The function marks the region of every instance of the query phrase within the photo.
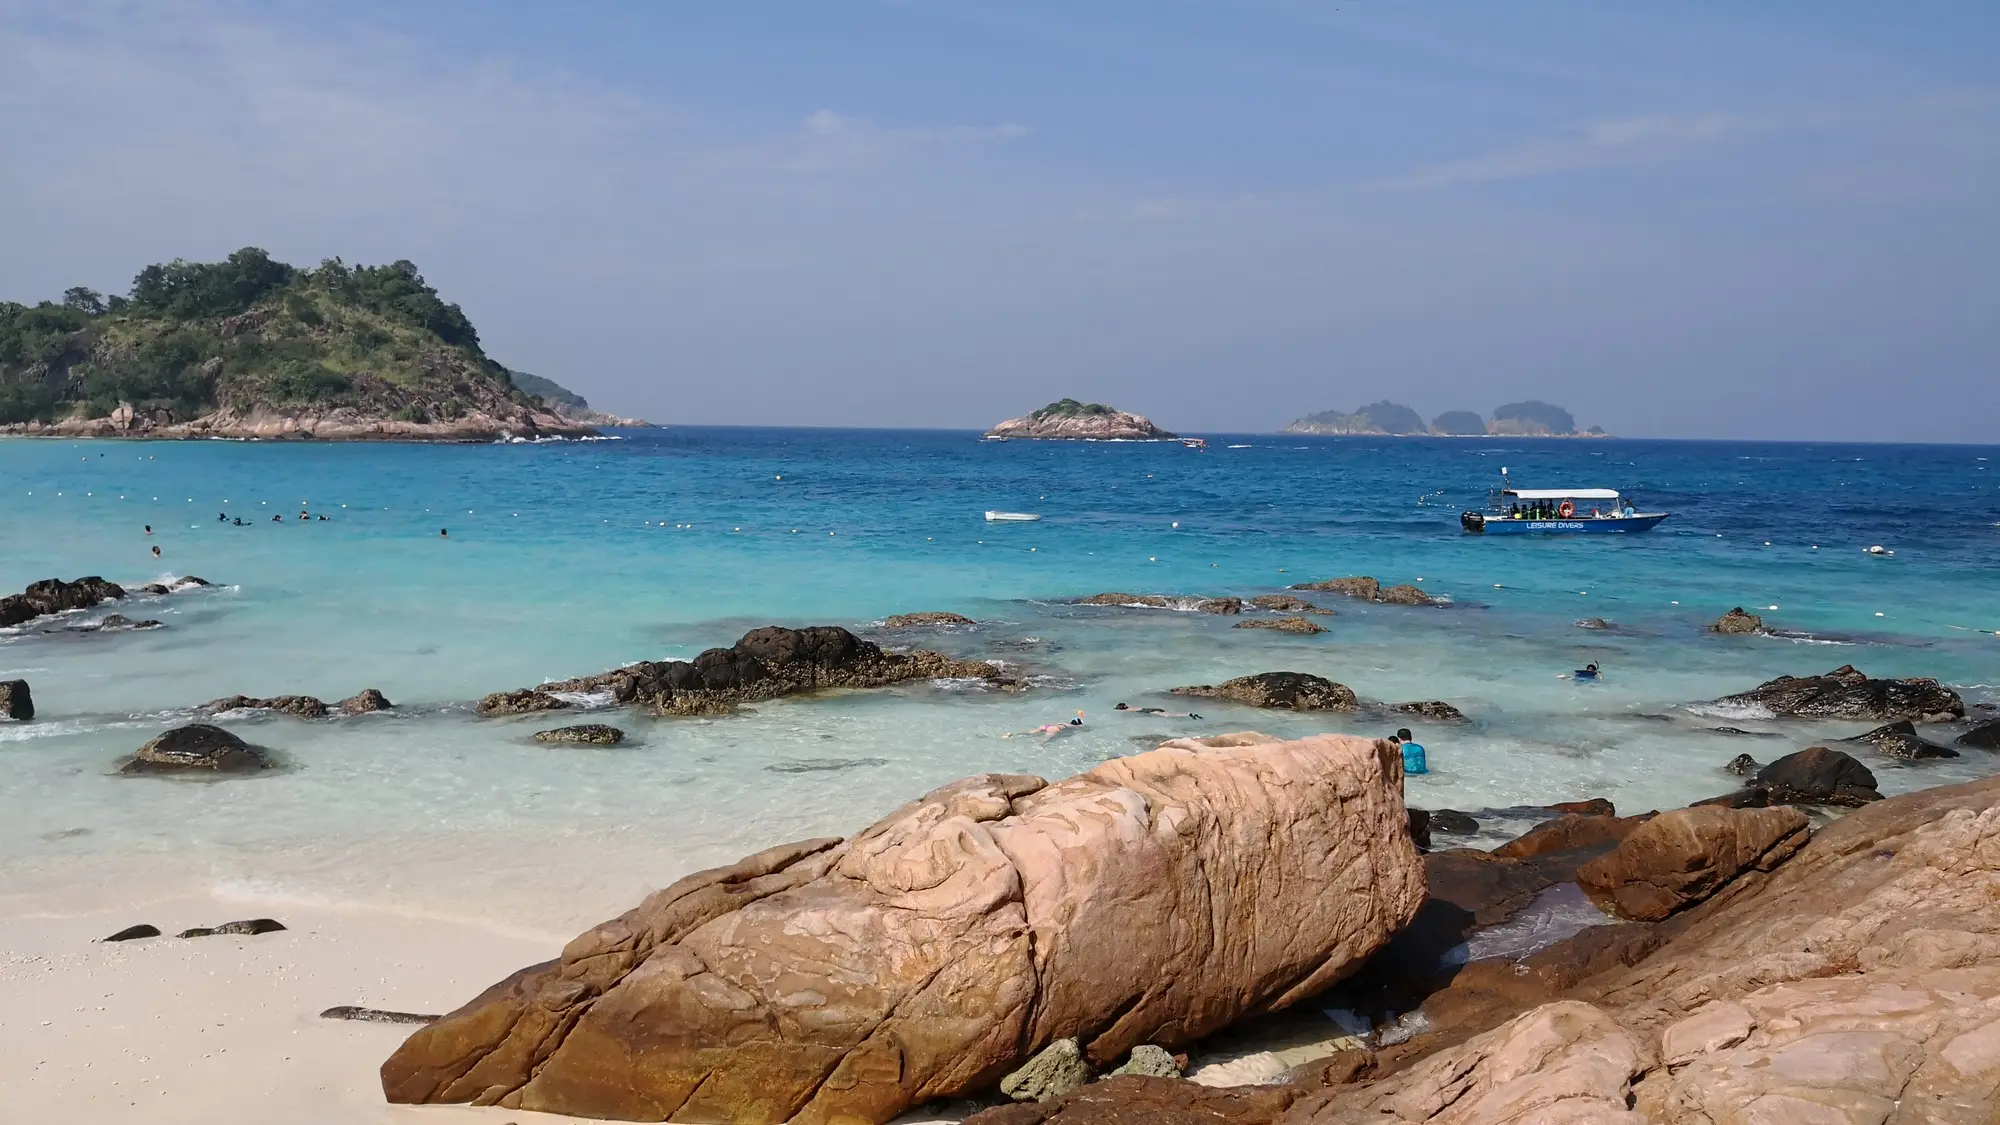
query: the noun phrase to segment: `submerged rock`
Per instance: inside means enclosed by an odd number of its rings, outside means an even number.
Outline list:
[[[264,752],[223,729],[212,725],[196,723],[166,731],[144,744],[118,772],[126,774],[185,772],[239,773],[261,771],[271,764]]]
[[[346,715],[356,715],[372,713],[393,709],[393,705],[378,689],[366,688],[336,705],[339,712]]]
[[[1002,1078],[999,1088],[1004,1095],[1016,1101],[1045,1102],[1072,1092],[1090,1081],[1093,1073],[1076,1038],[1065,1038],[1054,1041],[1019,1068]]]
[[[1313,635],[1326,632],[1326,628],[1302,617],[1289,617],[1285,618],[1252,618],[1233,624],[1232,629],[1263,629],[1299,635]]]
[[[1320,606],[1310,601],[1287,594],[1267,594],[1256,596],[1250,599],[1250,604],[1254,607],[1277,612],[1304,613],[1327,615],[1334,615],[1334,611]]]
[[[1762,768],[1755,776],[1756,785],[1766,790],[1772,803],[1854,807],[1882,799],[1874,775],[1860,762],[1843,752],[1819,746],[1785,756]]]
[[[957,625],[972,625],[977,623],[972,619],[956,613],[936,611],[910,613],[891,615],[884,620],[884,628],[895,629],[924,626]]]
[[[1711,806],[1673,810],[1651,818],[1627,836],[1613,851],[1578,868],[1577,882],[1596,904],[1614,914],[1641,921],[1657,921],[1705,899],[1741,873],[1752,870],[1769,871],[1795,853],[1809,838],[1807,814],[1793,808],[1727,808]]]
[[[1147,1042],[1173,1050],[1254,1011],[1278,1010],[1314,996],[1405,925],[1423,897],[1422,866],[1407,838],[1390,743],[1331,735],[1288,742],[1234,735],[1172,742],[1055,784],[1010,774],[972,777],[931,792],[848,841],[822,839],[772,848],[730,866],[689,876],[569,943],[558,960],[525,969],[409,1039],[381,1068],[391,1102],[467,1102],[602,1118],[882,1123],[921,1101],[983,1092],[1059,1038],[1076,1038],[1083,1062],[1106,1066]]]
[[[1756,775],[1762,768],[1751,755],[1746,753],[1737,755],[1722,767],[1725,771],[1738,776],[1750,777]]]
[[[30,584],[23,593],[0,598],[0,627],[13,627],[42,616],[96,606],[105,601],[125,597],[126,590],[97,576],[88,576],[69,582],[52,578]]]
[[[1913,723],[1908,720],[1899,720],[1857,736],[1847,741],[1871,744],[1884,756],[1904,760],[1924,760],[1960,757],[1956,750],[1917,736]]]
[[[1752,634],[1764,631],[1764,624],[1761,616],[1747,612],[1740,606],[1734,608],[1709,625],[1709,631],[1724,634]]]
[[[1806,677],[1781,676],[1746,692],[1723,697],[1717,704],[1764,709],[1774,716],[1874,720],[1947,721],[1963,717],[1965,710],[1962,697],[1930,678],[1872,679],[1848,664],[1822,675]]]
[[[1610,630],[1616,627],[1609,621],[1600,617],[1588,617],[1574,622],[1575,627],[1591,630]]]
[[[1430,826],[1433,831],[1449,834],[1472,835],[1479,831],[1478,821],[1467,813],[1451,809],[1440,809],[1430,812]]]
[[[1430,720],[1452,722],[1463,721],[1465,717],[1459,709],[1446,702],[1434,700],[1430,701],[1414,701],[1391,705],[1391,711],[1416,715]]]
[[[917,680],[947,678],[998,680],[1000,671],[990,662],[959,659],[925,650],[893,654],[837,625],[797,629],[769,626],[746,633],[733,647],[708,649],[691,661],[643,662],[596,675],[486,697],[479,705],[480,714],[516,714],[567,706],[550,692],[609,692],[616,703],[641,705],[661,715],[723,714],[738,704],[827,689],[880,687]]]
[[[1231,679],[1219,685],[1193,685],[1172,688],[1172,694],[1225,700],[1258,707],[1304,711],[1329,710],[1351,710],[1358,705],[1358,698],[1353,691],[1345,686],[1315,675],[1293,672],[1267,672]]]
[[[29,683],[23,679],[0,681],[0,713],[13,720],[24,721],[34,719],[35,712]]]
[[[1219,615],[1235,615],[1241,613],[1243,601],[1235,597],[1220,597],[1210,598],[1152,594],[1135,594],[1116,592],[1107,592],[1076,599],[1073,604],[1084,605],[1188,610]]]
[[[580,724],[538,732],[533,736],[535,741],[548,744],[616,745],[623,741],[626,734],[618,727],[602,724]]]

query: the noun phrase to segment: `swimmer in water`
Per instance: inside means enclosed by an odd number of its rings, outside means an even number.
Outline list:
[[[1073,719],[1069,720],[1069,726],[1084,726],[1084,712],[1078,711]]]
[[[443,538],[448,537],[448,529],[440,528],[440,537]]]
[[[282,522],[282,516],[278,514],[274,514],[272,517],[272,522]]]
[[[1076,724],[1051,723],[1042,725],[1025,731],[1005,733],[1002,737],[1010,739],[1017,736],[1025,736],[1040,735],[1046,740],[1063,736],[1070,732]]]
[[[152,547],[152,552],[153,557],[157,558],[161,557],[162,552],[159,546],[156,545]]]
[[[154,532],[150,525],[144,525],[144,532],[146,535],[150,535]]]
[[[1593,681],[1598,678],[1599,670],[1598,666],[1595,662],[1588,664],[1585,668],[1574,671],[1573,678],[1580,681]]]

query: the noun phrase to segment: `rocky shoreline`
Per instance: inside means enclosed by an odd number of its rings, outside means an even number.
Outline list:
[[[395,418],[379,411],[342,407],[316,411],[285,412],[261,406],[245,411],[225,409],[188,419],[178,419],[169,414],[148,414],[123,406],[104,417],[0,425],[0,435],[18,437],[177,440],[220,439],[240,440],[478,442],[603,436],[596,425],[574,421],[558,413],[531,409],[504,401],[450,420],[415,421]]]

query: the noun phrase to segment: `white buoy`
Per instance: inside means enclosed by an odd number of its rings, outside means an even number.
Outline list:
[[[1180,526],[1177,520],[1171,523],[1172,528],[1176,529]]]
[[[1767,606],[1767,610],[1772,611],[1777,611],[1779,608],[1779,606],[1774,604]]]
[[[1885,613],[1879,611],[1874,614],[1874,616],[1879,617],[1886,617]]]

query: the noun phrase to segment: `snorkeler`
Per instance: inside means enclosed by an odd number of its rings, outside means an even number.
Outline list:
[[[159,546],[156,545],[152,547],[152,556],[156,558],[161,557],[162,552]]]
[[[1573,675],[1574,679],[1581,681],[1593,681],[1598,678],[1599,668],[1595,662],[1587,664],[1583,669],[1574,670]]]

